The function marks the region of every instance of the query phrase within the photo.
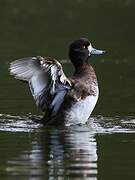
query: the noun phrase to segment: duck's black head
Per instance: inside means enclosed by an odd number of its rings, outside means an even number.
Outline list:
[[[94,48],[93,48],[91,44],[87,38],[81,38],[77,40],[76,40],[70,44],[69,51],[69,57],[71,60],[71,61],[75,67],[83,65],[84,63],[88,63],[88,58],[93,54],[98,54],[96,55],[103,54],[106,52],[102,50],[98,50]]]

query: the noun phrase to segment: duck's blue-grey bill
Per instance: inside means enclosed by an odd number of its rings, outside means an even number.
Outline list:
[[[101,50],[97,50],[99,49],[92,48],[90,54],[97,55],[103,54],[107,51]]]

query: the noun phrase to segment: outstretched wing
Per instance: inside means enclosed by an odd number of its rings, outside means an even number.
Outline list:
[[[44,111],[49,108],[52,109],[53,113],[56,113],[58,110],[63,101],[65,95],[67,91],[71,88],[71,84],[70,80],[66,77],[63,71],[61,64],[56,60],[49,57],[44,58],[40,56],[38,57],[33,57],[23,58],[12,62],[11,61],[9,71],[10,69],[10,74],[14,76],[17,79],[28,82],[32,94],[35,100],[38,107],[43,111]]]

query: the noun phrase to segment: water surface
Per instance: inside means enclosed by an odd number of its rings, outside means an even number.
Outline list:
[[[3,179],[33,179],[37,180],[48,179],[90,179],[94,180],[99,179],[132,179],[135,175],[134,167],[135,163],[134,159],[135,157],[134,151],[135,145],[135,132],[134,128],[135,124],[135,117],[120,118],[120,117],[111,118],[100,116],[90,118],[88,124],[83,126],[76,126],[53,128],[45,128],[40,124],[34,123],[31,116],[29,117],[21,116],[23,117],[6,115],[1,115],[0,132],[0,140],[1,144],[0,151],[0,174]]]

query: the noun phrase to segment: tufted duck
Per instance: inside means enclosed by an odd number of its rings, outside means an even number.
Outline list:
[[[11,62],[9,70],[11,75],[13,75],[17,79],[28,82],[32,95],[36,102],[36,105],[44,112],[44,116],[42,121],[45,125],[52,124],[66,124],[70,125],[75,124],[82,124],[86,123],[92,112],[96,104],[98,97],[99,93],[97,79],[94,70],[88,61],[89,57],[93,54],[101,55],[106,51],[94,49],[88,39],[84,38],[79,39],[70,44],[69,51],[69,57],[75,68],[75,72],[71,77],[67,78],[63,71],[62,66],[57,60],[50,57],[40,57],[42,56],[24,58]]]

